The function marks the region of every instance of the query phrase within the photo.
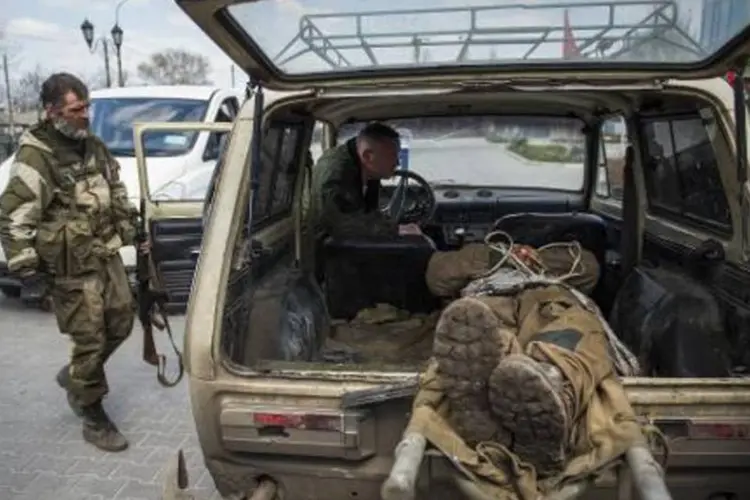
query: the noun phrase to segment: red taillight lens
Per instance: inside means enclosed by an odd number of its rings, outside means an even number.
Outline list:
[[[698,423],[692,422],[689,426],[689,438],[696,439],[738,440],[750,439],[750,425],[743,423]]]
[[[337,415],[309,414],[283,413],[253,413],[253,421],[256,427],[275,427],[310,430],[321,430],[340,431],[342,428],[341,417]]]
[[[736,76],[736,72],[731,71],[727,73],[725,77],[726,81],[731,85],[734,85],[734,83]]]

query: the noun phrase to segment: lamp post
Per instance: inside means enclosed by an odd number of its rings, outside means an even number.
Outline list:
[[[115,11],[115,23],[111,31],[111,35],[115,46],[117,59],[118,73],[118,83],[120,87],[124,87],[124,78],[122,68],[122,61],[121,52],[123,37],[123,31],[119,25],[119,13],[122,6],[130,0],[120,0],[116,6]]]
[[[106,81],[107,87],[111,87],[111,81],[109,61],[109,41],[104,37],[94,40],[94,25],[87,19],[85,19],[80,28],[91,53],[95,52],[98,43],[101,42],[103,47]]]
[[[118,79],[118,83],[119,87],[124,87],[124,81],[122,68],[121,47],[122,47],[123,31],[119,26],[119,24],[115,24],[111,30],[111,34],[115,47],[117,62]]]
[[[111,81],[109,57],[110,44],[113,44],[117,60],[118,86],[124,87],[124,78],[122,68],[121,50],[123,39],[123,31],[120,27],[117,21],[111,30],[111,40],[104,37],[95,40],[93,24],[86,18],[80,28],[91,53],[95,52],[97,44],[101,42],[103,48],[106,78],[106,83],[107,87],[111,87]]]

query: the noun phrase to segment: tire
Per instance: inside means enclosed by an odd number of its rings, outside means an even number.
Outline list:
[[[11,298],[19,298],[21,294],[21,288],[19,287],[6,286],[1,288],[0,289],[0,290],[4,296]]]

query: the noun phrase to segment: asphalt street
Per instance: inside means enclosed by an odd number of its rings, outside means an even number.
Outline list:
[[[18,301],[0,296],[0,436],[0,500],[156,500],[160,498],[162,468],[179,447],[185,452],[191,486],[196,486],[196,500],[221,499],[203,465],[190,412],[186,378],[173,388],[164,388],[156,381],[154,368],[140,361],[141,331],[139,326],[106,366],[111,391],[105,402],[106,409],[130,442],[129,450],[116,454],[102,452],[82,440],[80,421],[67,406],[63,392],[55,383],[54,376],[68,357],[68,338],[58,334],[53,314],[23,307]],[[171,321],[180,347],[182,343],[183,318],[172,316]],[[160,351],[169,354],[161,332],[155,332]]]

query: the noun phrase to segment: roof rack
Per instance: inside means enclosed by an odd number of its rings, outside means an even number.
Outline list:
[[[357,68],[344,54],[356,51],[368,57],[371,68],[381,65],[376,54],[379,49],[409,48],[414,51],[414,63],[428,63],[430,47],[456,47],[456,63],[466,62],[470,47],[485,46],[494,49],[510,45],[528,47],[521,60],[529,59],[542,44],[575,42],[578,58],[625,59],[642,45],[657,41],[663,46],[673,46],[693,54],[704,55],[703,48],[678,25],[678,6],[674,0],[604,0],[606,1],[572,2],[535,5],[524,4],[446,8],[377,11],[303,15],[299,23],[299,31],[274,59],[280,67],[309,54],[314,54],[334,69]],[[563,21],[559,26],[510,26],[494,27],[485,21],[491,16],[506,13],[513,9],[522,10],[526,13],[560,11],[561,22],[566,11],[593,8],[608,9],[607,21],[598,23],[577,23],[568,27]],[[415,15],[434,16],[443,14],[450,15],[452,28],[447,30],[417,29],[406,31],[386,31],[363,27],[368,23],[389,16],[410,16]],[[637,22],[632,22],[634,9],[642,12],[651,8],[650,12]],[[570,29],[577,31],[575,38],[565,32]]]

